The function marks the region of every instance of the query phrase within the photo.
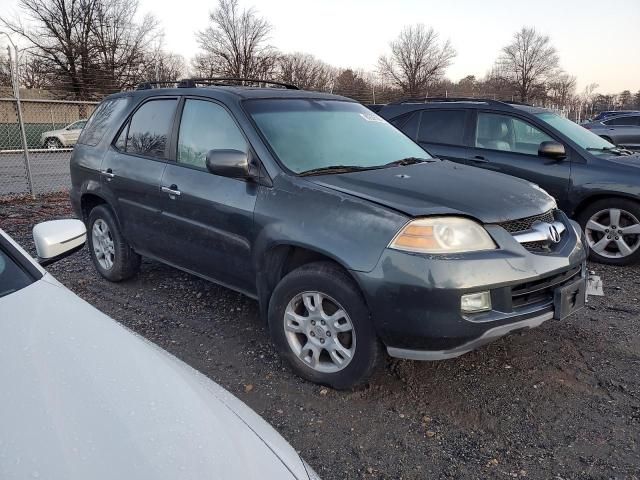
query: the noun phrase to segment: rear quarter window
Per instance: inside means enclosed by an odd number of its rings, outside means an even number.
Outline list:
[[[463,140],[467,110],[448,110],[434,109],[432,110],[423,110],[418,135],[418,141],[436,143],[455,145],[463,145]]]
[[[117,119],[127,106],[129,98],[119,97],[121,98],[107,99],[101,103],[87,122],[82,131],[77,143],[93,146],[97,145],[111,126],[116,118]]]

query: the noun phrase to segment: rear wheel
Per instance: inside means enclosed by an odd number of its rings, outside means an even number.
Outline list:
[[[341,269],[330,262],[316,262],[301,267],[287,274],[275,288],[269,304],[269,328],[274,344],[296,373],[307,380],[339,389],[352,388],[365,382],[373,372],[384,355],[370,319],[370,314],[359,290],[350,277]]]
[[[588,206],[579,216],[579,222],[585,232],[585,237],[590,249],[590,256],[593,260],[603,263],[617,265],[625,265],[640,261],[640,204],[632,200],[613,198],[598,201]]]
[[[50,149],[57,149],[62,148],[62,144],[57,138],[51,137],[53,138],[47,138],[45,141],[45,148]]]
[[[90,253],[94,265],[100,274],[107,279],[115,282],[127,279],[133,276],[138,272],[142,257],[133,251],[120,232],[117,222],[110,208],[105,205],[99,205],[91,210],[88,221],[88,236]]]

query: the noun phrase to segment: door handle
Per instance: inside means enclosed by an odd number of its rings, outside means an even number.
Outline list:
[[[173,184],[172,185],[168,187],[166,186],[162,186],[161,189],[162,192],[167,193],[171,196],[180,196],[182,191],[178,190],[178,189],[177,185]]]
[[[106,177],[109,179],[116,177],[111,168],[107,168],[106,170],[102,170],[101,173]]]
[[[488,163],[488,160],[484,157],[480,155],[475,155],[475,156],[470,158],[470,161],[477,163]]]

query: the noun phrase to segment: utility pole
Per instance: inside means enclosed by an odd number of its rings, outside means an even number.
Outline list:
[[[32,176],[30,166],[28,150],[28,145],[24,126],[22,110],[20,98],[19,85],[19,54],[18,47],[14,44],[9,35],[5,32],[0,32],[5,35],[14,49],[15,55],[15,62],[12,64],[11,49],[8,45],[9,62],[12,67],[12,81],[14,96],[16,100],[17,114],[21,136],[25,166],[27,177],[28,186],[31,197],[35,199],[35,195],[33,187]]]

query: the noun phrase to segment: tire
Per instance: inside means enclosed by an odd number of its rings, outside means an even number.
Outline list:
[[[586,240],[589,245],[591,259],[600,263],[615,265],[627,265],[640,262],[640,203],[631,200],[620,198],[610,198],[597,201],[586,207],[578,216],[578,221],[585,233]]]
[[[268,313],[269,329],[273,342],[281,355],[298,375],[307,380],[337,389],[350,389],[365,383],[378,366],[383,358],[382,346],[377,338],[366,303],[354,282],[341,268],[330,262],[316,262],[302,266],[287,274],[276,287],[270,299]],[[322,317],[317,309],[314,313],[306,307],[306,300],[316,307],[318,298],[312,292],[323,296],[319,303],[326,316],[337,313],[336,308],[343,310],[347,315],[335,317],[335,322],[329,321],[329,316]],[[306,320],[298,323],[290,313],[298,314],[298,318],[314,318],[318,320]],[[328,320],[321,325],[320,317]],[[311,365],[317,357],[316,367]],[[299,332],[289,331],[285,325],[290,329],[295,329]]]
[[[48,149],[55,149],[62,148],[62,144],[58,139],[54,137],[51,137],[46,139],[44,143],[44,147]]]
[[[139,270],[142,258],[131,248],[122,235],[112,210],[107,205],[99,205],[92,209],[89,215],[87,228],[89,248],[93,263],[98,272],[105,278],[113,282],[117,282],[133,277]]]

